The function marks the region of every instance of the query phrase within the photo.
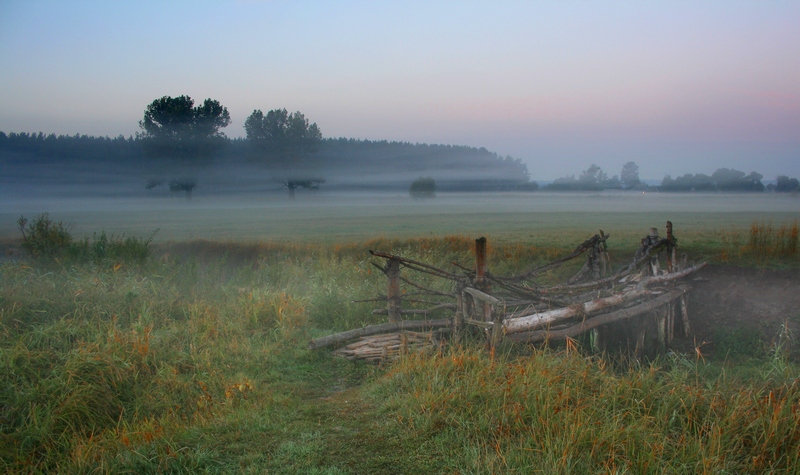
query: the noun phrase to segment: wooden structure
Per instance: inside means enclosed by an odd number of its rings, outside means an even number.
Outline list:
[[[667,222],[665,238],[659,237],[656,228],[651,228],[629,265],[611,273],[606,244],[609,237],[601,231],[575,248],[568,256],[513,276],[493,275],[488,268],[487,240],[478,238],[475,244],[475,268],[468,268],[455,263],[456,271],[452,272],[415,260],[371,250],[373,256],[385,260],[385,266],[373,262],[387,277],[387,296],[367,301],[386,301],[386,308],[375,310],[374,314],[387,314],[389,322],[312,340],[309,345],[311,349],[340,344],[355,338],[391,333],[428,330],[451,331],[456,339],[476,330],[484,335],[489,346],[496,346],[503,338],[518,342],[532,343],[572,338],[591,330],[591,344],[601,351],[606,347],[605,329],[616,322],[636,322],[634,349],[637,355],[645,354],[648,332],[657,343],[657,352],[665,352],[678,329],[689,337],[690,329],[686,296],[692,287],[676,282],[702,268],[706,264],[688,265],[685,258],[679,263],[676,257],[676,243],[671,222]],[[535,281],[544,274],[582,255],[587,256],[584,265],[563,284],[546,286]],[[453,292],[444,292],[427,287],[401,275],[401,268],[452,281]],[[357,344],[347,356],[358,359],[358,348],[371,348],[363,358],[375,359],[374,338],[371,343]],[[414,303],[432,305],[425,309],[402,309],[403,300]],[[440,311],[452,311],[452,317],[433,320],[426,317]],[[388,341],[402,345],[410,338],[401,336]],[[422,315],[424,320],[402,320],[405,315]],[[401,294],[401,281],[414,290]],[[659,254],[666,256],[666,269],[661,269]]]

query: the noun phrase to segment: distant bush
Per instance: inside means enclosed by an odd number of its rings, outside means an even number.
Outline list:
[[[430,177],[420,177],[412,183],[409,189],[409,193],[413,199],[435,198],[436,184],[434,179]]]
[[[95,233],[90,241],[88,237],[80,241],[74,241],[67,227],[61,222],[53,222],[47,213],[41,213],[30,225],[24,216],[20,217],[17,223],[23,236],[21,246],[34,259],[52,260],[63,259],[81,262],[96,263],[106,262],[123,263],[144,263],[150,254],[150,245],[154,235],[146,239],[122,236],[118,237],[106,235],[104,230],[99,235]]]

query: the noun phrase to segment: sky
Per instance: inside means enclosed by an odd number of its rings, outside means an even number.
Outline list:
[[[223,131],[230,137],[244,136],[243,122],[254,109],[300,111],[319,126],[324,136],[476,146],[524,160],[533,179],[546,180],[576,174],[596,163],[610,175],[618,174],[626,161],[637,162],[642,178],[660,180],[665,174],[708,173],[722,167],[762,173],[767,181],[780,174],[800,176],[800,1],[792,1],[490,1],[202,1],[79,1],[0,0],[0,131],[125,136],[136,134],[146,106],[158,97],[188,95],[197,101],[214,98],[228,108],[233,122]]]

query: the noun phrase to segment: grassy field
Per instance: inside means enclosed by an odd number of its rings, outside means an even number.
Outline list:
[[[162,242],[202,239],[244,242],[264,242],[349,243],[382,237],[393,238],[453,235],[488,236],[494,239],[532,244],[595,234],[600,227],[621,240],[637,239],[652,226],[662,229],[667,220],[674,221],[677,233],[695,234],[745,228],[755,221],[782,223],[800,219],[800,198],[783,195],[616,193],[583,194],[575,193],[521,193],[441,194],[432,200],[413,201],[407,195],[367,194],[318,193],[298,196],[294,202],[282,194],[206,198],[199,193],[191,203],[182,199],[112,199],[73,197],[28,199],[17,202],[7,198],[0,206],[0,239],[18,238],[16,221],[21,213],[29,217],[48,211],[53,219],[70,223],[75,236],[89,236],[101,230],[117,235],[150,236],[156,229],[155,241]]]
[[[645,229],[672,218],[684,252],[734,264],[799,267],[797,254],[786,251],[796,214],[768,202],[773,211],[725,211],[725,199],[709,211],[671,208],[675,203],[613,213],[620,205],[592,205],[594,197],[579,201],[586,211],[542,210],[564,201],[558,195],[522,217],[532,198],[526,195],[505,211],[480,200],[413,204],[401,200],[387,217],[388,203],[374,202],[354,209],[321,203],[306,207],[300,202],[265,208],[210,211],[200,203],[175,203],[147,216],[144,211],[53,211],[52,218],[76,223],[71,232],[78,237],[102,230],[147,238],[155,227],[162,227],[153,255],[141,262],[126,246],[148,246],[142,239],[130,244],[115,240],[98,247],[91,239],[79,252],[50,259],[7,260],[0,265],[0,469],[10,473],[477,473],[800,473],[800,367],[778,351],[761,355],[743,368],[680,354],[648,364],[575,352],[506,345],[489,354],[479,341],[405,357],[393,365],[375,366],[333,358],[327,350],[307,351],[308,339],[383,320],[369,311],[376,305],[352,301],[383,294],[385,282],[369,263],[366,249],[376,248],[447,267],[452,260],[469,263],[475,234],[493,235],[490,266],[499,273],[520,270],[564,254],[599,227],[619,238],[614,245],[620,260],[628,258]],[[209,225],[209,241],[185,242],[179,224]],[[408,227],[387,227],[402,215]],[[775,222],[750,229],[754,219]],[[448,222],[465,235],[446,233]],[[374,219],[388,228],[376,233]],[[302,222],[304,217],[317,219],[317,226]]]

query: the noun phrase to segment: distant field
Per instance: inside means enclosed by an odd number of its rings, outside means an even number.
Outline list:
[[[146,237],[158,229],[154,241],[161,242],[203,239],[248,242],[260,241],[349,242],[383,236],[400,238],[431,235],[487,236],[499,240],[516,240],[529,243],[550,242],[565,234],[576,236],[590,235],[601,229],[623,240],[640,236],[652,225],[662,230],[666,219],[674,222],[677,235],[700,237],[707,232],[731,229],[744,229],[756,220],[784,224],[800,218],[800,199],[795,196],[768,195],[624,193],[610,192],[590,194],[528,193],[440,194],[433,200],[415,201],[403,194],[320,193],[300,194],[293,202],[281,193],[250,194],[246,196],[211,198],[198,193],[190,203],[180,197],[145,197],[136,199],[60,198],[15,199],[6,195],[0,204],[0,239],[9,240],[18,237],[16,221],[22,213],[29,218],[46,211],[52,219],[71,224],[73,236],[79,237],[103,230],[110,234]]]

